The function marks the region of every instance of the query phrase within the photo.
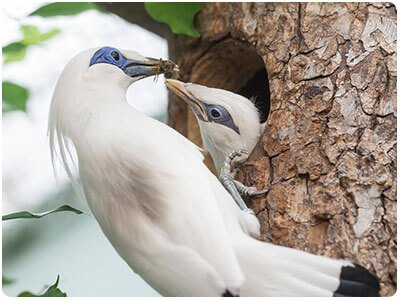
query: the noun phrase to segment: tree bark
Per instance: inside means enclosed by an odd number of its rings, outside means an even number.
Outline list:
[[[346,259],[365,267],[381,280],[381,296],[392,296],[396,289],[396,245],[397,241],[396,222],[396,169],[397,130],[396,97],[396,33],[396,7],[389,3],[205,3],[201,12],[196,16],[195,25],[202,37],[197,39],[181,35],[168,35],[170,57],[180,65],[182,80],[230,90],[234,92],[258,88],[252,81],[261,69],[266,70],[269,79],[270,97],[270,111],[265,130],[247,162],[240,167],[238,179],[248,185],[270,189],[268,196],[249,199],[248,203],[255,211],[261,223],[263,240],[329,257]],[[186,105],[170,94],[169,115],[170,125],[201,146],[201,140],[196,119]],[[207,165],[213,165],[208,156]],[[260,101],[268,101],[266,95]]]

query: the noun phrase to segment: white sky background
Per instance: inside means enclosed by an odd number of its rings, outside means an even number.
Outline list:
[[[135,25],[129,23],[111,14],[103,14],[96,11],[87,11],[75,16],[46,18],[38,17],[24,17],[45,3],[43,2],[29,1],[2,1],[1,17],[2,21],[2,45],[19,40],[22,36],[19,29],[19,25],[36,25],[42,33],[54,28],[58,28],[63,32],[39,46],[32,46],[28,48],[27,55],[22,61],[12,62],[3,66],[3,80],[14,82],[28,88],[30,93],[27,110],[27,114],[20,112],[14,112],[3,115],[3,142],[2,146],[3,162],[3,214],[21,210],[25,210],[35,206],[47,195],[58,189],[63,183],[67,182],[66,176],[62,173],[58,184],[54,178],[50,160],[50,156],[47,138],[47,117],[52,93],[59,75],[66,64],[74,55],[87,48],[107,45],[119,48],[135,50],[146,56],[158,58],[167,58],[167,44],[165,40]],[[156,116],[166,113],[167,105],[167,92],[161,76],[156,84],[151,77],[135,83],[135,88],[128,91],[128,100],[135,108],[152,116]]]

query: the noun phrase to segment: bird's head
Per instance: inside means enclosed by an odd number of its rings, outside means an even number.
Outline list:
[[[178,67],[171,61],[145,57],[134,51],[118,49],[113,47],[101,47],[88,49],[76,55],[68,62],[59,78],[53,94],[51,111],[59,110],[63,111],[67,107],[78,109],[82,106],[88,105],[88,101],[92,99],[95,105],[99,105],[99,95],[110,98],[125,99],[125,95],[128,88],[131,84],[146,77],[167,73],[173,75],[178,72]],[[115,97],[111,96],[119,95]]]
[[[223,164],[224,159],[232,150],[239,149],[244,149],[250,152],[255,145],[261,133],[261,128],[259,116],[257,109],[253,103],[248,99],[240,95],[221,89],[211,88],[196,84],[190,83],[185,83],[169,78],[166,82],[166,86],[188,104],[196,116],[198,121],[204,146],[210,152],[218,172]]]
[[[134,82],[147,77],[162,74],[167,72],[176,71],[177,66],[169,61],[145,57],[137,52],[128,50],[123,50],[107,46],[98,49],[89,54],[89,58],[87,64],[87,76],[96,76],[96,79],[104,78],[109,82],[113,82],[114,79],[127,87]]]
[[[165,73],[173,73],[178,71],[177,67],[173,62],[164,60],[145,57],[134,51],[124,50],[108,46],[88,49],[78,54],[70,60],[64,69],[58,81],[53,94],[50,110],[50,117],[51,121],[58,122],[63,118],[75,118],[79,112],[83,111],[88,107],[107,110],[106,104],[113,105],[113,101],[125,100],[126,91],[131,84],[143,78]],[[65,127],[75,122],[65,122]]]

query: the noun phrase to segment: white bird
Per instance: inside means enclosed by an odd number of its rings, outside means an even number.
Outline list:
[[[92,212],[107,238],[127,264],[163,296],[330,296],[334,294],[357,295],[364,292],[370,295],[376,293],[376,280],[366,271],[347,262],[334,260],[292,249],[260,242],[248,236],[242,228],[242,213],[229,194],[203,163],[203,156],[197,147],[170,127],[137,111],[127,104],[125,95],[129,85],[142,78],[159,72],[159,65],[135,52],[105,47],[84,51],[73,58],[62,73],[55,89],[50,109],[49,122],[50,145],[53,154],[58,150],[67,173],[72,176],[68,162],[71,141],[77,153],[80,177],[85,196]]]
[[[219,174],[221,182],[230,193],[237,204],[246,213],[254,214],[254,212],[248,208],[239,193],[251,196],[267,193],[269,189],[258,191],[252,187],[248,187],[233,179],[230,173],[230,163],[239,154],[251,152],[258,140],[266,123],[260,123],[259,113],[253,102],[242,96],[225,90],[213,88],[191,83],[184,83],[180,81],[171,79],[167,79],[165,83],[167,87],[187,103],[194,113],[198,122],[204,147],[210,154],[214,162],[216,169]],[[248,216],[249,227],[256,228],[256,220],[250,216]],[[260,235],[253,234],[254,238]]]
[[[213,159],[217,172],[220,172],[224,164],[225,159],[233,150],[242,149],[250,153],[258,141],[265,123],[260,124],[260,119],[258,111],[253,102],[242,96],[226,90],[211,88],[202,85],[191,83],[184,83],[178,80],[168,79],[166,82],[167,87],[181,98],[190,106],[198,121],[203,144]]]

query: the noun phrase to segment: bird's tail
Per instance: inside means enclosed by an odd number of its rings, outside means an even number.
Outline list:
[[[266,243],[247,237],[236,247],[240,265],[246,278],[246,281],[240,292],[240,296],[361,296],[379,296],[379,283],[377,279],[365,269],[342,260],[334,260],[323,256],[319,256],[298,250]]]

